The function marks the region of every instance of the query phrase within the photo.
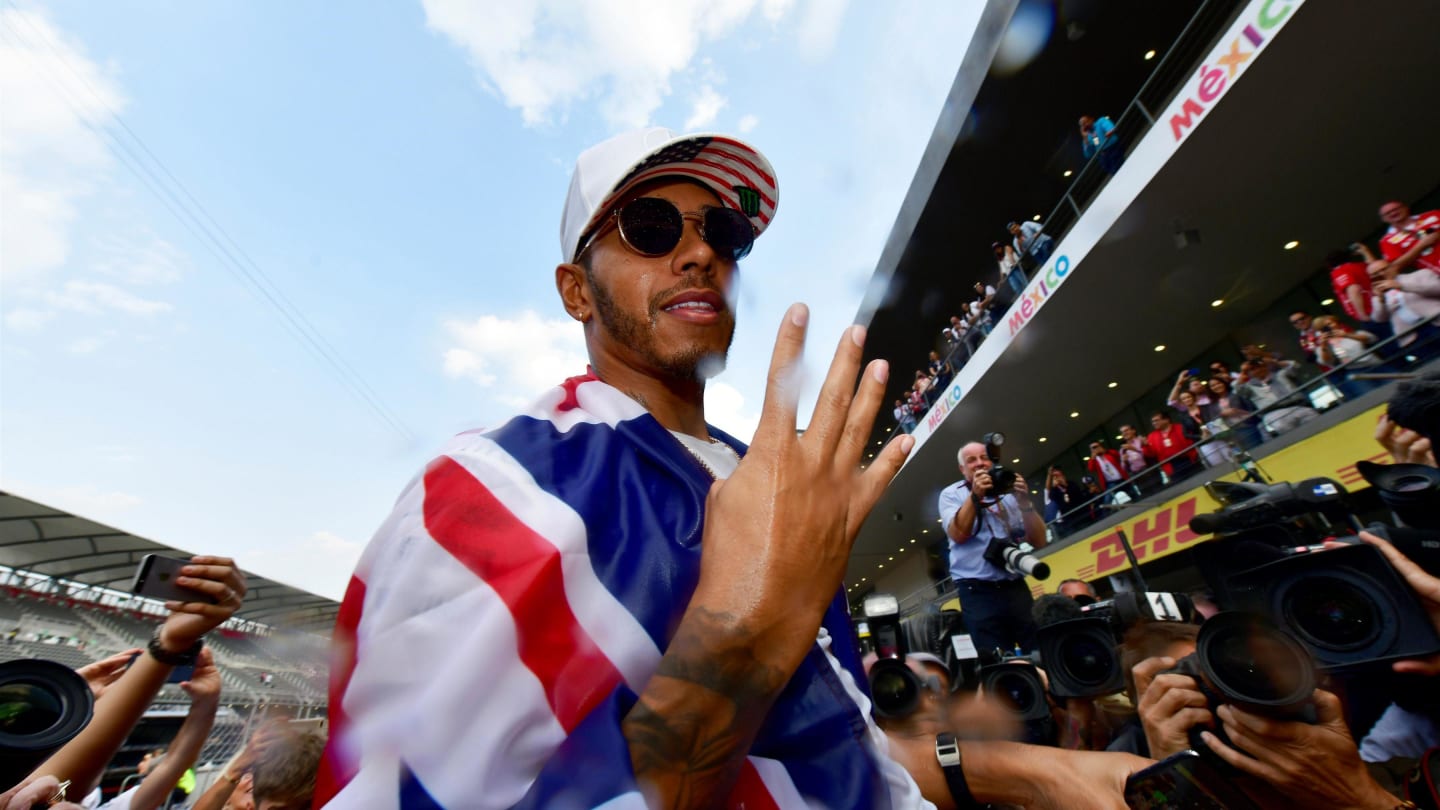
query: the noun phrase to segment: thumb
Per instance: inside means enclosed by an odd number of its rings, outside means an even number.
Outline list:
[[[1317,688],[1313,694],[1313,698],[1316,709],[1316,716],[1318,725],[1335,726],[1348,732],[1348,726],[1344,720],[1341,704],[1337,696],[1330,692]]]

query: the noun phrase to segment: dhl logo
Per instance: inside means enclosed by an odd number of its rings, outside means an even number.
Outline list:
[[[1336,476],[1340,482],[1350,488],[1356,484],[1365,483],[1357,468],[1358,462],[1336,469]],[[1373,463],[1385,463],[1389,458],[1389,453],[1382,452],[1364,459]]]
[[[1175,504],[1172,508],[1161,511],[1147,518],[1141,518],[1128,526],[1129,539],[1137,560],[1142,562],[1149,558],[1156,558],[1202,538],[1188,528],[1189,521],[1197,514],[1198,497],[1192,496]],[[1079,578],[1087,580],[1106,575],[1127,566],[1128,561],[1118,534],[1112,532],[1090,541],[1089,547],[1094,556],[1094,564],[1081,567],[1077,573]]]

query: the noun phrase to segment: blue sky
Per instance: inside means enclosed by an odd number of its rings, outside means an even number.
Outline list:
[[[610,134],[644,124],[739,133],[768,154],[782,189],[777,220],[742,266],[739,327],[728,370],[709,387],[709,420],[747,439],[757,418],[772,336],[785,307],[799,299],[812,306],[809,377],[819,379],[841,329],[852,320],[983,5],[750,0],[657,3],[435,0],[352,5],[342,17],[325,5],[269,2],[0,3],[0,487],[179,547],[230,554],[251,570],[337,598],[361,549],[401,489],[449,434],[501,421],[522,403],[585,365],[580,329],[561,310],[553,288],[560,210],[575,154]]]

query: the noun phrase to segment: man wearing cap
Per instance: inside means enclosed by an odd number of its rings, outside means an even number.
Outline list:
[[[889,371],[881,359],[860,368],[864,328],[846,329],[806,432],[796,433],[796,382],[808,314],[803,304],[788,309],[777,337],[762,414],[751,449],[704,422],[704,380],[721,370],[733,334],[736,267],[774,215],[778,194],[772,167],[753,147],[722,135],[684,135],[657,128],[621,134],[579,155],[563,215],[556,287],[566,311],[584,330],[591,366],[497,428],[460,434],[409,486],[362,556],[339,613],[330,705],[332,732],[316,787],[316,806],[338,807],[928,807],[920,788],[949,804],[946,769],[931,734],[929,761],[902,742],[914,779],[887,754],[887,741],[871,720],[840,580],[858,527],[914,444],[908,435],[893,440],[864,471],[858,465]],[[1057,779],[1103,780],[1098,790],[1116,789],[1140,760],[1052,761],[1043,772],[1002,742],[983,750],[963,749],[980,790],[999,799],[1059,791]]]

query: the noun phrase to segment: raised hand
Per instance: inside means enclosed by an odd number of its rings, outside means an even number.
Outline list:
[[[201,650],[197,658],[194,670],[189,680],[180,683],[180,688],[188,694],[193,704],[204,701],[218,701],[221,690],[221,678],[211,650],[207,647]]]
[[[165,648],[176,651],[187,649],[207,632],[230,618],[241,605],[247,589],[244,575],[230,558],[210,556],[193,556],[190,564],[182,568],[175,584],[204,593],[214,598],[216,602],[167,602],[166,606],[171,612],[162,627],[161,640]]]
[[[91,690],[94,698],[98,700],[109,686],[123,675],[132,657],[144,651],[139,648],[133,648],[115,654],[105,659],[83,666],[75,671],[85,679]]]
[[[870,362],[856,386],[865,335],[864,327],[852,326],[842,336],[817,401],[812,421],[802,437],[796,434],[799,370],[809,312],[800,304],[791,307],[780,328],[771,364],[764,406],[752,447],[731,477],[713,487],[707,502],[700,580],[693,603],[718,606],[761,638],[756,645],[789,675],[813,643],[825,608],[838,592],[851,547],[861,525],[915,442],[906,434],[890,442],[865,471],[859,466],[884,390],[889,367],[882,359]]]

